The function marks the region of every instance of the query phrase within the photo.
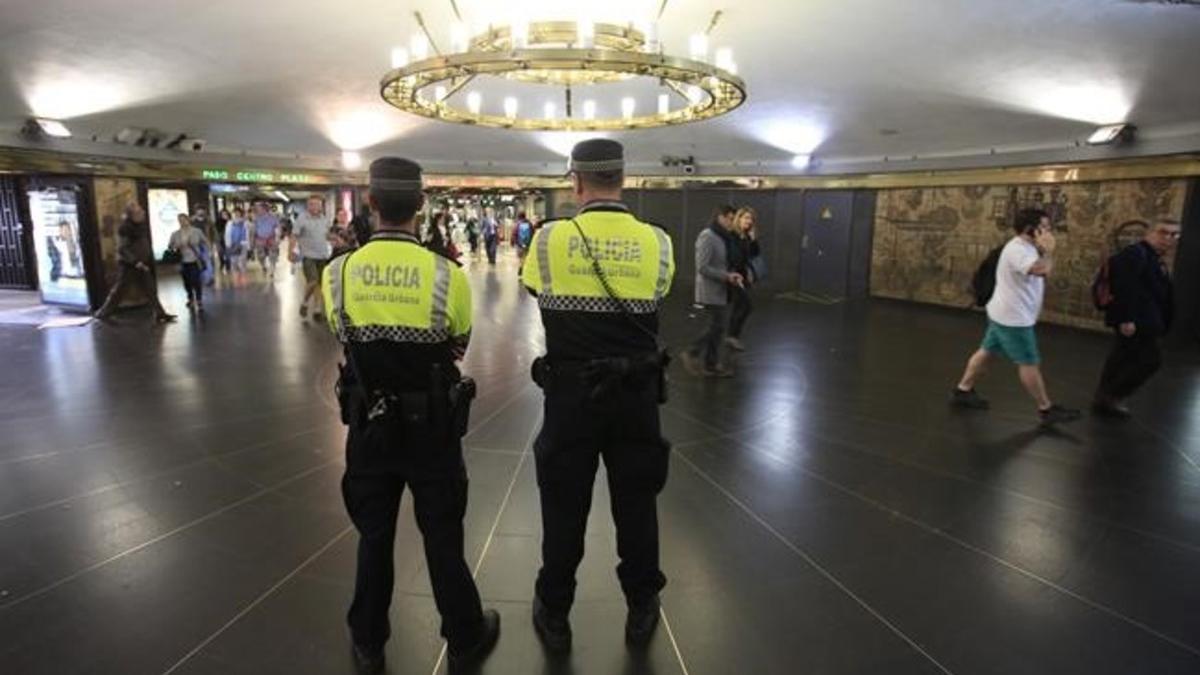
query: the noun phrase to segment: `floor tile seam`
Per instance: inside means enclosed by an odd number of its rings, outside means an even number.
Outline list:
[[[475,565],[472,570],[472,579],[478,579],[479,574],[504,513],[509,503],[521,471],[530,453],[534,440],[540,429],[543,417],[543,413],[539,411],[529,436],[525,444],[525,448],[513,471],[507,488]],[[432,670],[432,675],[437,675],[446,657],[447,651],[447,646],[444,642]],[[522,395],[528,388],[527,384],[523,389]]]
[[[288,406],[268,413],[264,413],[212,422],[198,423],[187,425],[182,429],[191,430],[235,422],[240,422],[271,417],[278,414],[319,407],[319,404],[307,404]],[[31,422],[57,419],[58,415],[44,415],[33,417],[19,415],[14,417],[0,418],[0,426],[10,421]],[[93,417],[102,419],[112,415],[111,409],[103,408],[98,408],[93,412],[80,412],[79,417]],[[255,401],[247,401],[246,406],[252,405]],[[136,381],[143,382],[143,378]]]
[[[1189,465],[1195,471],[1200,472],[1200,463],[1188,453],[1173,440],[1163,435],[1140,419],[1136,416],[1132,416],[1127,420],[1161,441],[1167,445]],[[1085,392],[1085,397],[1090,395]]]
[[[818,481],[830,487],[910,525],[987,559],[1001,566],[1075,600],[1091,608],[1139,629],[1150,635],[1200,657],[1199,649],[1166,634],[1141,621],[1059,584],[987,550],[964,540],[944,530],[856,491],[807,468],[797,467],[803,472]]]
[[[461,439],[464,444],[467,444],[467,439],[485,426],[518,401],[522,399],[529,390],[529,384],[525,383],[518,392],[513,395],[497,409],[475,424],[471,426]]]
[[[354,530],[354,526],[350,525],[344,528],[331,539],[310,555],[295,568],[258,596],[213,633],[203,640],[166,670],[162,674],[169,675],[181,667],[238,622],[323,555],[338,542]]]
[[[1175,539],[1167,535],[1147,530],[1096,515],[1022,492],[1013,488],[996,486],[975,478],[949,470],[919,462],[875,452],[865,448],[863,444],[842,439],[833,438],[814,432],[801,432],[815,439],[826,443],[840,446],[854,452],[910,468],[923,473],[977,486],[1000,495],[1005,495],[1050,509],[1082,518],[1096,524],[1117,529],[1200,555],[1200,546]],[[769,452],[762,448],[754,448],[782,460],[777,453]],[[754,447],[752,444],[736,441],[748,447]]]
[[[899,511],[842,485],[806,467],[798,465],[785,458],[779,458],[777,454],[751,443],[742,442],[747,447],[790,464],[806,475],[890,515],[901,519],[938,537],[943,538],[972,552],[986,557],[994,562],[1076,600],[1094,609],[1142,630],[1147,633],[1200,657],[1200,650],[1099,602],[1095,601],[992,553],[954,536],[942,529]],[[694,468],[698,468],[681,453],[676,453]],[[699,420],[692,420],[698,424],[714,428]]]
[[[119,447],[126,443],[134,443],[146,441],[145,436],[129,436],[116,441],[111,438],[86,444],[78,447],[21,456],[17,458],[0,459],[0,466],[10,464],[16,464],[20,462],[51,458],[62,455],[83,453],[95,448],[104,446]],[[201,429],[205,429],[222,424],[249,422],[255,419],[273,418],[275,413],[256,416],[190,426],[185,426],[184,431],[195,431]],[[301,407],[290,408],[290,412],[318,406],[299,406]],[[176,430],[162,435],[168,438],[180,432]]]
[[[835,439],[813,431],[799,432],[813,439],[842,446],[852,451],[944,478],[976,484],[990,491],[1010,495],[1019,499],[1081,517],[1095,523],[1119,529],[1194,553],[1200,553],[1200,547],[1171,537],[1093,515],[1009,488],[997,487],[967,476],[904,459],[874,452],[863,448],[863,444],[842,439]],[[718,435],[714,437],[679,443],[672,446],[680,449],[696,447],[722,439],[728,439],[780,459],[778,454],[740,439],[737,436],[766,423],[757,423],[722,433],[717,429],[672,407],[673,412],[693,422],[707,427]]]
[[[331,460],[304,470],[272,485],[270,489],[260,490],[236,500],[143,542],[83,568],[47,585],[1,604],[0,612],[41,596],[57,588],[108,565],[159,543],[167,539],[211,520],[269,494],[275,489],[302,479],[332,464],[338,460]]]
[[[673,454],[682,459],[689,468],[780,543],[805,563],[839,591],[847,597],[899,639],[924,658],[941,672],[950,675],[954,674],[921,645],[881,612],[851,589],[835,575],[806,551],[786,537],[761,516],[733,494],[685,455],[673,449]]]
[[[5,514],[0,514],[0,523],[15,518],[27,515],[134,485],[141,482],[159,479],[176,472],[196,467],[208,463],[218,462],[222,459],[261,449],[320,431],[325,425],[319,425],[303,431],[268,441],[261,441],[237,450],[205,456],[195,460],[123,481],[111,484],[49,502],[36,505]]]
[[[681,669],[682,675],[690,675],[690,674],[674,631],[671,625],[666,608],[665,604],[660,601],[659,612],[671,646]]]

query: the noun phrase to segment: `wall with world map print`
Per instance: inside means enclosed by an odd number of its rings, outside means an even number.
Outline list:
[[[1146,225],[1161,217],[1181,218],[1186,195],[1186,181],[1173,179],[1151,179],[1085,183],[1002,186],[977,186],[882,190],[878,192],[872,261],[871,292],[876,296],[963,307],[971,305],[970,279],[989,250],[1014,236],[1010,224],[1018,208],[1040,207],[1050,214],[1058,243],[1054,271],[1047,284],[1042,321],[1086,328],[1103,328],[1100,314],[1093,307],[1089,289],[1100,262],[1118,247],[1139,239]]]

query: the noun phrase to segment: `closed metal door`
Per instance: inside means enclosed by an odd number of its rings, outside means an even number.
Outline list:
[[[0,288],[27,289],[35,288],[33,280],[33,271],[29,263],[24,228],[20,215],[17,186],[14,178],[0,177]]]
[[[846,298],[848,284],[854,195],[852,191],[812,191],[804,194],[804,234],[802,238],[801,271],[801,290],[808,293],[835,298]]]

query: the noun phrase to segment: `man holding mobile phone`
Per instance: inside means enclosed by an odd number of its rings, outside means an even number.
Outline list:
[[[1016,235],[1004,246],[997,265],[994,295],[986,305],[988,327],[982,344],[970,358],[959,384],[952,392],[951,404],[956,407],[985,410],[989,403],[974,390],[975,382],[980,378],[993,355],[1002,355],[1017,365],[1019,380],[1035,402],[1043,424],[1073,421],[1081,416],[1080,411],[1055,404],[1049,398],[1040,368],[1041,359],[1034,331],[1043,303],[1045,280],[1052,272],[1056,241],[1051,229],[1049,216],[1043,210],[1030,208],[1019,211],[1014,224]]]

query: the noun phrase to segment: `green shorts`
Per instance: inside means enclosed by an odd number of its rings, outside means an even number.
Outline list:
[[[981,348],[991,354],[1002,354],[1017,365],[1038,365],[1041,361],[1033,326],[1021,327],[1004,326],[990,320]]]
[[[328,262],[324,259],[304,258],[302,264],[303,271],[305,279],[308,283],[320,283],[322,270]]]

